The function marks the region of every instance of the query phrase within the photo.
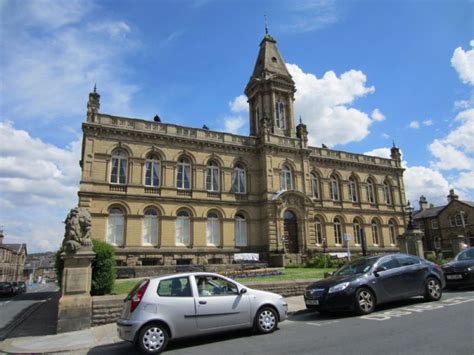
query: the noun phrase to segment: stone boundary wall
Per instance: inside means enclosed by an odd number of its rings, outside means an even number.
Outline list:
[[[92,326],[97,326],[114,322],[119,319],[126,294],[120,295],[96,296],[92,297]],[[244,282],[243,284],[251,288],[255,289],[268,291],[280,294],[285,297],[298,296],[303,295],[304,289],[314,281],[300,280],[293,281],[276,281],[271,283],[269,282]]]

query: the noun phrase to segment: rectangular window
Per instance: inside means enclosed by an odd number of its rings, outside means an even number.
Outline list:
[[[236,242],[236,246],[247,246],[247,225],[245,220],[241,218],[237,218],[235,222],[235,230]]]
[[[432,221],[431,219],[431,223],[432,229],[438,229],[438,221],[437,219],[433,219]]]

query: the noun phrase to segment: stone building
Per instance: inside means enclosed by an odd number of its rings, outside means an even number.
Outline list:
[[[262,40],[253,73],[245,89],[249,107],[250,134],[246,136],[182,126],[163,122],[156,116],[154,121],[114,116],[99,112],[100,96],[95,89],[89,96],[86,120],[83,124],[82,171],[79,195],[79,206],[88,208],[92,216],[92,237],[116,245],[118,265],[154,265],[231,263],[235,253],[259,253],[261,260],[280,263],[282,255],[297,262],[310,253],[346,251],[344,233],[351,234],[350,245],[352,252],[360,252],[363,235],[369,252],[389,252],[397,250],[396,237],[405,230],[404,214],[405,194],[399,148],[394,146],[388,159],[308,146],[308,128],[301,122],[295,123],[294,104],[295,84],[272,37],[267,34]]]
[[[464,244],[470,246],[474,246],[474,226],[472,223],[474,216],[474,202],[468,201],[461,201],[455,191],[451,189],[447,198],[449,202],[445,205],[436,207],[432,206],[428,207],[428,202],[424,196],[421,196],[419,202],[420,210],[413,212],[413,219],[424,233],[423,242],[423,247],[426,252],[443,252],[443,256],[453,256],[459,252],[460,244]]]
[[[26,244],[23,243],[19,244],[4,244],[4,234],[3,230],[0,230],[0,281],[16,281],[23,280],[23,270],[27,254]]]

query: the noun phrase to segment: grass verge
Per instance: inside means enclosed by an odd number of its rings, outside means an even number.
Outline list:
[[[265,277],[257,277],[235,278],[236,281],[245,285],[248,282],[267,282],[280,281],[303,280],[314,280],[323,278],[325,272],[333,271],[336,269],[328,268],[327,269],[321,268],[287,268],[283,269],[279,269],[284,273],[280,275]],[[116,280],[112,293],[115,294],[128,294],[130,291],[140,279],[126,279],[124,280]]]

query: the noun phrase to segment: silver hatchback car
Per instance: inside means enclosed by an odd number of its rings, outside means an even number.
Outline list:
[[[274,293],[251,289],[223,276],[217,274],[201,272],[195,272],[171,275],[143,280],[137,284],[124,301],[124,307],[120,318],[117,323],[119,337],[124,340],[132,342],[141,350],[146,353],[159,353],[164,350],[169,340],[185,337],[243,328],[253,328],[260,333],[272,333],[276,328],[278,323],[286,319],[288,306],[282,296]]]

